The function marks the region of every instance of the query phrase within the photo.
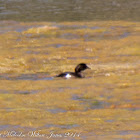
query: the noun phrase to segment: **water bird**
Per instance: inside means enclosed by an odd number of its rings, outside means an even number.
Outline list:
[[[67,78],[68,79],[73,77],[80,78],[84,78],[83,73],[82,75],[82,71],[87,70],[85,69],[90,69],[85,63],[81,63],[77,65],[75,69],[75,72],[65,72],[58,75],[55,77],[60,77]]]

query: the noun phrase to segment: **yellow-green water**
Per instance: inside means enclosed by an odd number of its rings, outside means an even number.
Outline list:
[[[6,22],[0,23],[3,27],[0,33],[0,135],[2,140],[5,137],[13,137],[20,140],[21,136],[16,136],[22,132],[25,136],[22,138],[37,138],[41,137],[37,133],[48,139],[73,139],[100,139],[140,139],[140,107],[139,103],[140,97],[140,79],[140,23],[138,22],[111,21],[97,22],[64,22],[60,23],[42,22],[27,23],[11,22]],[[73,71],[76,65],[82,62],[86,63],[91,69],[84,72],[86,78],[80,79],[67,79],[69,80],[53,77],[63,71]],[[34,131],[34,135],[30,134]]]

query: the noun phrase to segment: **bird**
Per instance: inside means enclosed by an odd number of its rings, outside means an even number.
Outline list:
[[[81,72],[87,69],[91,69],[84,63],[81,63],[77,65],[75,69],[75,72],[65,72],[58,75],[55,77],[62,77],[68,79],[73,77],[78,78],[84,78],[83,74]]]

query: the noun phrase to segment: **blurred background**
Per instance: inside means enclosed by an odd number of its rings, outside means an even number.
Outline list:
[[[139,9],[140,2],[137,0],[107,0],[109,1],[103,0],[69,0],[71,1],[65,0],[15,0],[1,0],[0,3],[0,18],[1,20],[5,20],[28,21],[76,21],[80,21],[111,20],[116,20],[135,21],[139,21],[140,19],[140,15],[139,17],[140,11],[140,7]]]

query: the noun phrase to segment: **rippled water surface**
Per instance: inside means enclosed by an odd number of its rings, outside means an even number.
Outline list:
[[[119,21],[101,22],[71,22],[53,23],[47,22],[29,23],[10,21],[1,21],[0,40],[1,43],[0,48],[0,103],[0,131],[1,137],[13,137],[18,139],[19,135],[22,131],[22,137],[27,138],[37,138],[41,135],[46,138],[69,139],[96,139],[97,137],[100,139],[139,139],[140,132],[139,123],[140,106],[139,105],[140,70],[139,47],[140,43],[139,38],[139,23]],[[61,72],[66,71],[74,71],[75,66],[82,62],[86,63],[91,69],[84,71],[85,78],[81,79],[70,79],[56,78],[55,76]]]
[[[73,0],[69,1],[59,0],[36,0],[32,1],[14,0],[2,0],[0,3],[0,138],[29,139],[66,139],[70,140],[75,139],[92,140],[96,139],[103,140],[140,139],[140,100],[140,44],[139,1],[135,0],[128,0],[124,1],[120,0],[99,1],[87,0]],[[55,76],[64,71],[73,71],[78,63],[85,63],[91,68],[83,72],[85,78],[66,79],[62,78],[56,78]]]

